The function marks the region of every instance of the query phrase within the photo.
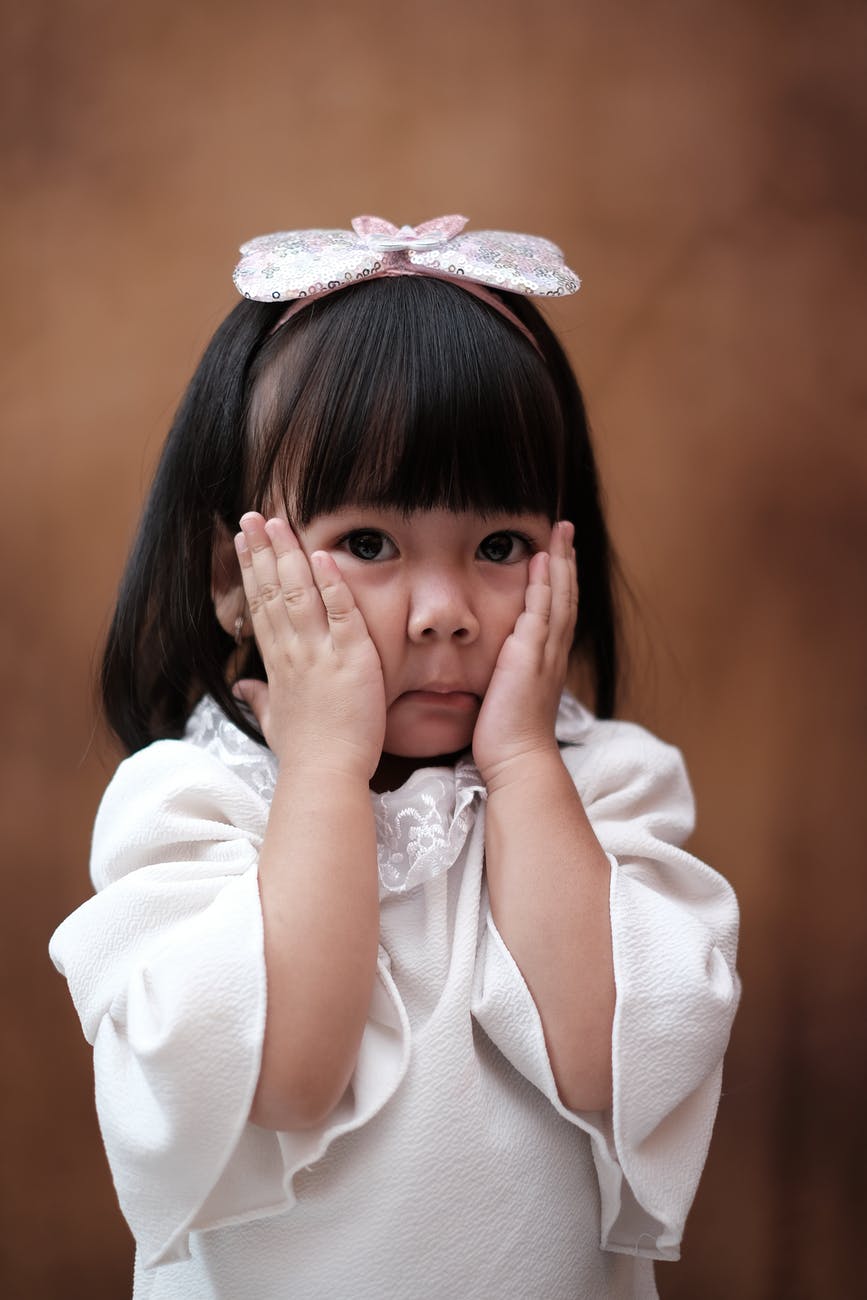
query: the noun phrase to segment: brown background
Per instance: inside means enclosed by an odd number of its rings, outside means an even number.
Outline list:
[[[234,300],[229,275],[240,240],[278,228],[337,224],[368,211],[406,222],[459,210],[481,226],[534,231],[559,241],[586,282],[580,296],[549,308],[586,388],[620,552],[639,601],[629,712],[686,750],[700,806],[695,849],[731,877],[743,902],[743,998],[717,1131],[679,1265],[659,1267],[661,1294],[670,1297],[850,1297],[863,1280],[864,913],[865,535],[864,213],[865,7],[855,1],[652,0],[627,4],[557,0],[342,0],[318,7],[293,0],[34,1],[5,5],[3,209],[3,676],[4,926],[3,1031],[4,1295],[111,1299],[129,1294],[130,1240],[116,1207],[93,1116],[89,1056],[62,983],[45,950],[52,927],[87,895],[86,861],[91,818],[116,756],[93,726],[90,673],[141,498],[171,412],[209,334]]]

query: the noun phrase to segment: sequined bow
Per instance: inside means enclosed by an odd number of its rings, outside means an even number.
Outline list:
[[[563,296],[578,291],[580,279],[565,265],[562,252],[554,243],[542,238],[518,233],[487,230],[462,234],[468,218],[451,215],[400,228],[381,218],[363,215],[352,220],[352,230],[311,230],[277,232],[252,239],[241,247],[242,258],[232,277],[241,295],[258,301],[291,300],[326,294],[357,280],[404,274],[428,274],[441,278],[462,279],[515,293],[536,296]]]

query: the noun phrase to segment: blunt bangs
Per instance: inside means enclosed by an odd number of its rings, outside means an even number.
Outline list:
[[[501,315],[456,285],[420,276],[387,278],[352,287],[310,305],[265,343],[251,371],[248,401],[249,490],[259,507],[281,497],[290,519],[300,526],[350,503],[411,511],[436,508],[482,512],[531,512],[559,518],[567,457],[565,420],[549,368],[528,340]]]

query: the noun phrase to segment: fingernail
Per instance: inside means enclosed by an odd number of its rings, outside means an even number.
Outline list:
[[[234,539],[235,548],[237,553],[246,553],[248,550],[246,539],[243,533],[238,533]]]

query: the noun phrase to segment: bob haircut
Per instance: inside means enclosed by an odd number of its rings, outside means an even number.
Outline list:
[[[253,640],[240,653],[217,621],[212,598],[212,564],[218,539],[234,534],[245,509],[271,510],[279,501],[297,526],[347,504],[395,508],[407,514],[430,507],[484,513],[525,511],[573,521],[581,597],[572,655],[587,670],[600,717],[613,714],[617,681],[617,640],[612,557],[583,400],[566,356],[536,307],[523,297],[503,293],[501,298],[537,339],[538,351],[505,317],[457,285],[431,277],[407,275],[353,285],[308,305],[275,330],[286,304],[241,301],[218,328],[185,393],[168,436],[122,582],[104,656],[100,681],[107,720],[130,752],[160,738],[180,736],[193,705],[207,692],[247,735],[263,739],[231,693],[231,676],[266,676]]]

